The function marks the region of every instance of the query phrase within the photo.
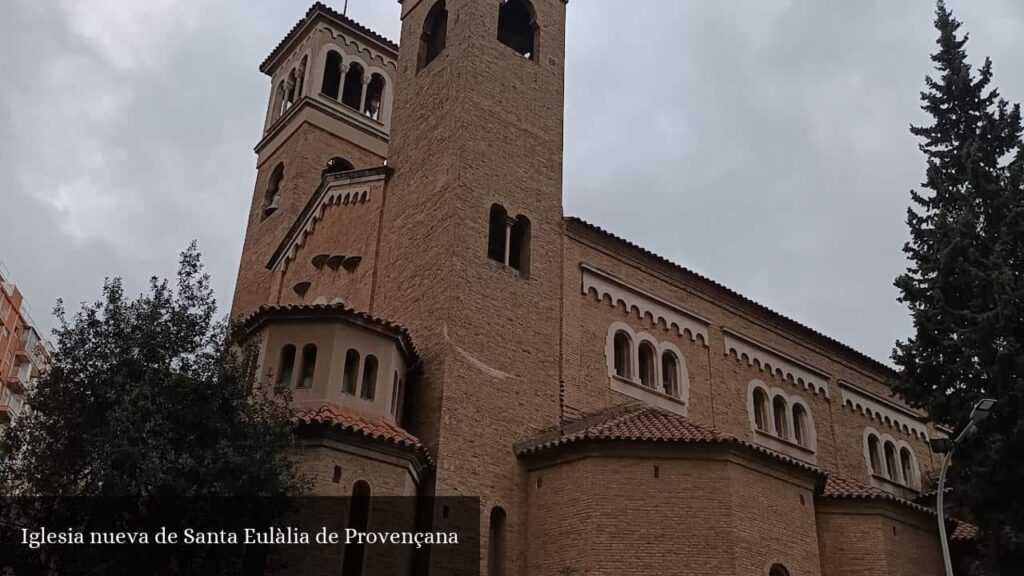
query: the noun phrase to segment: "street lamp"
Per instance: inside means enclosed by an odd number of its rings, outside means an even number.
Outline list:
[[[930,443],[932,450],[938,453],[946,453],[939,477],[937,499],[936,505],[939,531],[946,576],[953,576],[952,564],[946,530],[944,515],[944,500],[945,482],[948,465],[958,444],[977,429],[977,425],[988,417],[997,401],[993,399],[982,399],[976,403],[971,412],[968,423],[952,442],[947,438],[932,439]]]

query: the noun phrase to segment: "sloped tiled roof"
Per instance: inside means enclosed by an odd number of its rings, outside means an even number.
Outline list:
[[[531,440],[517,446],[517,454],[526,456],[574,443],[588,441],[632,441],[658,443],[732,444],[808,471],[821,473],[820,468],[761,446],[695,423],[679,415],[655,407],[643,405],[630,405],[610,409],[593,416],[585,417],[549,432],[543,433]]]
[[[265,322],[272,319],[289,319],[344,318],[377,328],[395,338],[402,344],[403,351],[410,362],[415,362],[418,358],[418,352],[407,329],[402,325],[367,313],[349,306],[341,302],[327,304],[264,305],[248,316],[241,320],[241,324],[245,331],[250,334],[256,330]]]
[[[894,495],[881,489],[864,484],[859,481],[833,474],[829,474],[821,497],[829,499],[875,500],[899,504],[920,512],[935,515],[935,510],[915,503],[911,501]]]
[[[975,525],[962,521],[958,521],[955,529],[949,539],[954,542],[965,542],[974,541],[977,537],[980,529]]]
[[[600,227],[576,217],[566,217],[565,221],[593,231],[601,236],[639,252],[663,264],[694,278],[700,282],[726,293],[732,297],[804,332],[847,355],[865,363],[882,373],[891,377],[896,377],[896,372],[892,367],[810,327],[767,307],[716,281],[678,264],[666,258]]]
[[[374,39],[393,51],[398,52],[398,44],[332,8],[318,1],[307,10],[306,15],[296,23],[259,67],[263,73],[269,64],[294,37],[304,25],[319,13],[344,23],[370,38]]]
[[[317,408],[297,411],[293,416],[293,422],[306,425],[323,424],[347,431],[357,433],[372,439],[388,442],[404,447],[426,452],[419,439],[414,436],[399,426],[383,418],[363,414],[355,410],[331,404],[325,404]]]

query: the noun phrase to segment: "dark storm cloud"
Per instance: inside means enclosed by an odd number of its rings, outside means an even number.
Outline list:
[[[566,210],[627,237],[882,359],[909,327],[891,282],[905,265],[901,254],[907,193],[922,177],[924,165],[906,125],[922,121],[917,99],[934,40],[930,2],[746,0],[713,3],[700,0],[587,1],[569,4],[566,137]],[[30,298],[40,324],[52,325],[47,313],[58,296],[72,303],[96,297],[103,276],[121,275],[137,291],[151,274],[173,274],[176,253],[197,237],[225,309],[230,300],[254,175],[253,146],[260,135],[269,85],[255,67],[309,7],[302,1],[166,0],[12,0],[0,22],[0,74],[5,80],[0,89],[0,256]],[[951,4],[973,35],[970,51],[975,62],[991,54],[1004,95],[1024,100],[1024,80],[1021,76],[1024,6],[1014,0],[960,1]],[[398,4],[390,0],[350,0],[350,15],[392,38],[398,38]]]

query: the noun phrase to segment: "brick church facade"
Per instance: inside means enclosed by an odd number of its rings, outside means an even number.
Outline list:
[[[323,4],[315,4],[260,66],[272,83],[264,135],[256,147],[258,171],[232,312],[259,347],[261,375],[292,390],[307,469],[318,495],[469,495],[481,497],[481,567],[484,574],[507,576],[659,574],[769,576],[942,575],[935,514],[926,498],[939,464],[927,441],[941,432],[890,393],[891,368],[720,285],[582,220],[562,215],[562,177],[566,0],[402,0],[402,48]],[[969,525],[951,523],[956,547],[971,537]]]

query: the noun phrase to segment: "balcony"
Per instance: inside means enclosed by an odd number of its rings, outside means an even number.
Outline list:
[[[0,384],[0,425],[8,424],[14,419],[18,417],[22,410],[24,403],[23,398],[18,394],[16,394],[6,386]]]

